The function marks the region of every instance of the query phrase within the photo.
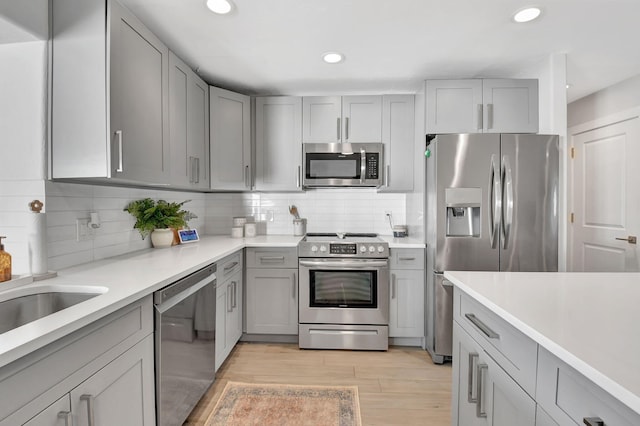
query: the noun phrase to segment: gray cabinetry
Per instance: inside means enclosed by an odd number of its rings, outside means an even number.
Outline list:
[[[246,308],[246,333],[253,334],[298,335],[298,267],[297,248],[247,248]]]
[[[258,97],[255,101],[255,140],[256,160],[255,189],[262,191],[302,191],[302,98],[281,96],[282,97]]]
[[[170,182],[172,186],[197,189],[205,189],[209,187],[208,159],[209,137],[209,96],[208,85],[201,79],[182,61],[173,52],[169,52],[169,102],[170,112],[169,116],[171,164],[171,178]]]
[[[338,143],[342,142],[361,143],[382,142],[382,96],[376,95],[368,95],[364,96],[319,96],[303,98],[303,143]]]
[[[384,177],[384,184],[378,191],[413,191],[414,165],[415,117],[415,95],[383,95],[382,100],[382,141],[384,145],[384,154],[385,168],[383,173]]]
[[[4,403],[0,405],[0,426],[28,423],[32,425],[55,425],[64,424],[64,419],[59,418],[57,414],[69,415],[74,425],[86,425],[89,410],[88,403],[92,405],[96,425],[155,425],[154,359],[153,346],[153,317],[151,297],[149,296],[101,319],[12,363],[0,368],[0,397]]]
[[[244,95],[215,87],[210,87],[210,145],[211,189],[218,190],[250,190],[252,185],[251,155],[250,98]]]
[[[424,249],[400,249],[392,248],[391,252],[390,267],[391,286],[390,293],[390,308],[389,337],[396,338],[401,337],[420,338],[424,337],[424,326],[425,320],[424,305],[425,274],[424,267]]]
[[[168,49],[125,8],[113,0],[68,0],[53,2],[52,7],[52,30],[53,36],[51,178],[93,179],[151,185],[169,184]]]
[[[243,303],[243,251],[241,250],[218,262],[216,293],[216,329],[215,352],[216,370],[222,365],[242,335]]]
[[[462,80],[426,80],[426,134],[462,133],[538,133],[538,81],[534,79],[466,79]]]

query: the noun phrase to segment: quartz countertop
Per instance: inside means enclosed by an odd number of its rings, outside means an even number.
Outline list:
[[[426,244],[422,241],[418,239],[410,237],[399,238],[395,238],[390,235],[379,235],[378,237],[389,244],[390,249],[397,248],[426,248]]]
[[[475,299],[636,412],[640,414],[640,339],[638,329],[640,322],[640,273],[581,273],[473,272],[447,271],[444,276],[460,289]]]
[[[303,237],[278,235],[266,235],[250,238],[233,238],[225,236],[203,236],[199,242],[180,245],[162,249],[147,249],[81,265],[59,271],[57,277],[20,286],[0,293],[0,300],[7,300],[7,292],[12,292],[32,287],[44,287],[51,290],[61,286],[96,286],[105,292],[91,299],[4,333],[0,335],[0,367],[4,366],[97,320],[182,278],[245,247],[296,247]]]

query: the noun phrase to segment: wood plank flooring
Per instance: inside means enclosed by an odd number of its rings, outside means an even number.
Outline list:
[[[392,347],[386,352],[300,350],[296,344],[273,344],[239,343],[217,373],[216,381],[199,403],[185,424],[189,426],[203,426],[228,380],[253,383],[271,383],[321,385],[358,385],[363,425],[450,425],[451,395],[451,364],[434,365],[426,352],[418,348]]]

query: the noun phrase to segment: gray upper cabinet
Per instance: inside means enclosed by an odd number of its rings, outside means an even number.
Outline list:
[[[169,164],[168,72],[169,53],[166,46],[146,28],[126,9],[113,0],[71,0],[52,3],[52,25],[53,37],[51,178],[94,178],[149,185],[167,185],[170,179]]]
[[[384,177],[384,185],[379,188],[379,192],[408,191],[413,190],[414,169],[415,113],[415,95],[383,95],[382,114],[382,141],[384,145],[384,156],[385,168],[383,173]]]
[[[426,134],[464,133],[538,133],[538,81],[534,79],[467,79],[463,80],[426,80]]]
[[[208,85],[201,79],[182,61],[170,51],[169,62],[170,149],[171,155],[171,186],[193,189],[208,189],[209,185],[208,174],[209,121],[209,94]]]
[[[250,190],[252,185],[251,154],[251,148],[250,97],[215,87],[210,87],[210,119],[211,127],[210,138],[211,190]]]
[[[303,143],[338,143],[342,142],[359,143],[382,142],[382,96],[376,95],[367,95],[363,96],[329,96],[303,97]]]
[[[302,98],[298,97],[276,96],[278,97],[257,97],[255,101],[255,136],[256,162],[255,189],[261,191],[302,191],[302,185]]]

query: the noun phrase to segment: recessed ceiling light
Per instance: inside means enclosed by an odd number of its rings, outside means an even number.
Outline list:
[[[537,7],[529,7],[519,11],[514,14],[513,18],[515,22],[522,23],[528,22],[533,20],[539,17],[541,13],[541,9]]]
[[[231,3],[227,0],[207,0],[207,7],[213,12],[217,14],[226,14],[230,12],[232,8]]]
[[[342,62],[344,60],[344,56],[340,53],[334,52],[328,52],[322,55],[322,57],[325,62],[330,64],[334,64]]]

